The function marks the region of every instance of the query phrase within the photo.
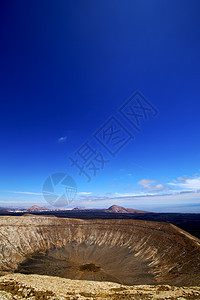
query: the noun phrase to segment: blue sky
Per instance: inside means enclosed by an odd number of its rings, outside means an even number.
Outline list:
[[[200,212],[200,141],[199,136],[200,120],[199,116],[200,106],[200,21],[199,17],[200,7],[199,1],[171,1],[143,1],[39,1],[32,2],[24,1],[1,1],[0,14],[1,39],[0,56],[0,101],[1,105],[0,116],[1,153],[0,158],[0,206],[29,206],[33,204],[48,205],[42,195],[43,183],[49,175],[59,172],[68,173],[76,182],[78,190],[76,200],[69,206],[98,207],[106,207],[115,203],[122,206],[155,211]],[[94,134],[113,116],[133,138],[113,156],[94,138]],[[76,157],[75,153],[87,141],[96,153],[101,153],[108,161],[95,175],[90,172],[91,180],[80,174],[78,168],[70,165],[69,157]],[[138,90],[147,100],[146,109],[151,103],[158,113],[154,115],[149,110],[147,119],[140,117],[140,132],[120,114],[119,108]],[[137,113],[143,116],[142,111],[138,109]]]

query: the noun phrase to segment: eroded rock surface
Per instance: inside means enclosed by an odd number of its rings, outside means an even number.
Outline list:
[[[196,285],[200,285],[200,241],[187,233],[171,224],[133,220],[87,220],[65,219],[50,217],[29,216],[15,217],[5,216],[7,217],[0,217],[0,266],[1,274],[5,274],[9,272],[19,271],[25,273],[32,273],[57,276],[74,279],[82,279],[102,281],[111,281],[129,285],[138,284],[167,284],[181,286]]]

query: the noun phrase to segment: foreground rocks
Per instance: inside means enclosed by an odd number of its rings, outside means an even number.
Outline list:
[[[149,285],[127,286],[115,283],[107,282],[100,282],[77,280],[73,280],[47,276],[35,275],[12,274],[0,277],[0,299],[28,299],[32,300],[39,299],[79,299],[134,299],[138,300],[141,299],[175,299],[179,300],[190,299],[200,299],[200,287],[177,287],[166,285],[159,285],[157,286]]]

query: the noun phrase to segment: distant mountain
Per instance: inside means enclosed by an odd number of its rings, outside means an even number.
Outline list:
[[[114,213],[149,213],[146,211],[138,210],[129,208],[125,208],[117,205],[114,205],[110,206],[107,210],[106,208],[105,212]]]
[[[81,211],[94,212],[98,211],[98,212],[115,213],[150,213],[147,211],[138,210],[130,208],[125,208],[121,206],[115,205],[110,206],[108,209],[98,209],[92,208],[94,209],[88,209],[81,207],[76,207],[71,210],[74,211]]]
[[[10,209],[9,208],[1,207],[0,206],[0,211],[10,211]]]
[[[45,207],[40,207],[36,205],[34,205],[29,208],[25,210],[27,211],[30,212],[38,212],[46,210],[50,210]]]
[[[85,210],[85,208],[83,207],[76,207],[71,210],[77,210],[75,211],[80,210]]]

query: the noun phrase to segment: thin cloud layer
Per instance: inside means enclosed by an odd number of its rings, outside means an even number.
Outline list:
[[[41,196],[44,194],[42,193],[35,192],[21,191],[7,191],[5,192],[17,194],[34,195]]]

